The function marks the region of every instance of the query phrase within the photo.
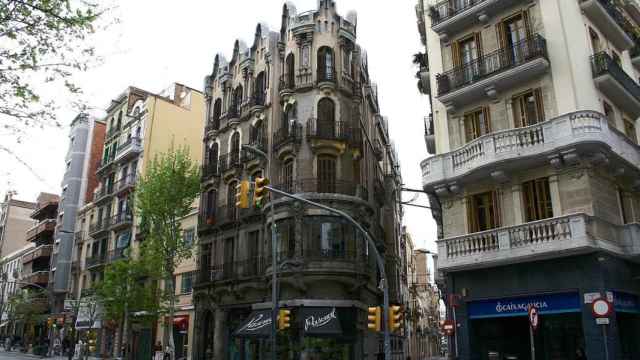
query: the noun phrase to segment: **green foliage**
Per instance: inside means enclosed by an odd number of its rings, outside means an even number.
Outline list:
[[[188,148],[184,147],[176,150],[163,153],[156,157],[147,169],[145,176],[138,183],[136,189],[136,203],[138,214],[147,228],[147,232],[142,253],[147,260],[155,263],[161,269],[164,279],[172,276],[176,266],[182,261],[192,256],[193,246],[184,242],[181,220],[192,212],[194,202],[200,191],[200,178],[199,167],[190,158]]]
[[[46,291],[39,289],[28,289],[16,293],[8,299],[8,311],[12,320],[20,320],[28,324],[32,324],[43,320],[48,309],[48,301]]]
[[[153,285],[155,279],[149,265],[139,260],[121,259],[109,265],[105,270],[103,280],[96,285],[96,299],[102,304],[104,313],[103,318],[120,322],[124,317],[125,313],[130,313],[143,312],[155,317],[159,310],[158,303],[156,299],[156,291]]]
[[[80,89],[74,82],[73,77],[76,73],[87,70],[88,66],[97,60],[95,53],[94,43],[91,38],[97,28],[108,25],[97,20],[105,20],[104,14],[107,10],[97,3],[83,0],[0,0],[0,89],[0,129],[20,138],[29,127],[50,125],[61,126],[56,120],[56,110],[58,106],[55,101],[45,101],[38,90],[42,91],[46,87],[56,94],[56,100],[69,100],[79,93]]]

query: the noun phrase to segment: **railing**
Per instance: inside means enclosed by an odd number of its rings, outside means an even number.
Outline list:
[[[114,186],[112,185],[106,185],[104,183],[100,190],[96,193],[95,197],[94,202],[98,202],[103,199],[112,195],[114,191]]]
[[[275,151],[289,144],[300,144],[302,140],[302,125],[297,121],[289,124],[289,127],[282,127],[275,132],[273,139],[273,146]]]
[[[592,56],[591,59],[593,76],[596,77],[607,74],[611,75],[617,81],[630,93],[638,100],[640,101],[640,85],[633,80],[610,55],[605,52],[601,52]]]
[[[268,265],[265,257],[257,257],[239,261],[227,262],[210,266],[200,270],[200,279],[204,282],[212,282],[229,280],[234,279],[243,279],[263,276],[265,270]]]
[[[303,257],[308,260],[337,260],[356,261],[358,258],[358,254],[354,251],[348,251],[344,249],[306,249],[303,252]]]
[[[328,121],[311,118],[307,124],[307,137],[311,138],[329,140],[337,140],[344,141],[349,140],[352,130],[347,122],[339,121]]]
[[[437,3],[430,9],[430,15],[432,22],[432,27],[459,14],[464,11],[487,0],[444,0]]]
[[[353,182],[337,180],[333,181],[325,181],[314,178],[310,178],[308,179],[300,179],[284,184],[275,185],[276,188],[291,193],[327,193],[340,194],[352,196],[356,196],[356,191],[357,185]],[[274,198],[278,198],[278,195],[273,194]]]
[[[108,159],[103,159],[100,164],[97,170],[97,172],[100,172],[112,165],[115,159],[115,153],[114,153],[107,158]]]
[[[292,91],[294,90],[296,85],[295,83],[295,79],[294,75],[290,74],[284,74],[280,76],[279,83],[279,91]]]
[[[40,270],[42,271],[36,271],[26,275],[22,276],[22,278],[25,283],[26,284],[21,284],[21,287],[25,287],[30,285],[27,283],[36,284],[45,284],[48,282],[49,276],[49,271],[44,271]]]
[[[222,205],[216,206],[215,211],[207,215],[201,214],[200,219],[201,223],[206,226],[217,226],[238,221],[239,219],[239,209],[236,208],[235,204],[231,205]]]
[[[609,127],[606,117],[598,112],[590,111],[581,111],[563,115],[531,126],[500,131],[482,136],[451,152],[430,157],[422,162],[423,182],[424,186],[432,186],[446,179],[458,178],[472,171],[482,171],[486,165],[494,162],[511,160],[515,161],[527,156],[538,156],[581,143],[598,143],[605,144],[614,153],[618,154],[628,162],[634,164],[640,163],[640,148],[617,130]]]
[[[437,75],[436,77],[438,88],[438,97],[471,84],[488,77],[523,64],[539,57],[547,58],[546,42],[544,38],[538,34],[532,36],[513,45],[512,47],[499,49],[460,66],[454,68],[446,72]]]
[[[120,127],[116,127],[114,126],[109,129],[106,134],[105,139],[108,139],[112,137],[118,133],[119,133],[121,129]]]
[[[313,85],[313,73],[311,69],[311,68],[306,67],[298,70],[296,77],[297,88],[301,88],[307,87]]]
[[[226,113],[226,118],[229,119],[236,119],[240,117],[240,104],[232,104],[228,109]]]
[[[347,72],[343,71],[342,73],[341,71],[341,76],[340,87],[344,89],[351,93],[355,91],[354,85],[355,87],[355,83],[351,75]]]
[[[31,241],[41,234],[46,232],[51,234],[55,231],[56,221],[55,219],[46,219],[41,221],[36,225],[28,230],[26,234],[27,241]]]
[[[128,175],[123,178],[122,178],[116,182],[114,187],[119,191],[131,186],[135,186],[135,185],[137,178],[136,174],[128,174]]]
[[[137,137],[130,137],[123,143],[118,146],[117,149],[116,153],[119,154],[131,146],[139,147],[141,144],[141,139]]]
[[[42,257],[50,257],[52,253],[53,247],[52,245],[41,245],[22,256],[22,260],[23,264],[25,264],[35,260],[36,259]]]
[[[205,125],[205,134],[206,134],[211,131],[216,130],[216,131],[219,130],[220,126],[220,119],[219,116],[216,120],[216,118],[214,118]]]
[[[108,230],[108,229],[110,225],[110,221],[111,219],[109,217],[105,217],[105,218],[94,223],[89,225],[89,234],[96,234],[100,232]]]
[[[229,154],[223,154],[219,156],[219,164],[220,172],[223,173],[227,171],[236,167],[240,167],[241,165],[240,151],[239,150]]]
[[[127,255],[125,251],[129,249],[129,247],[124,247],[122,248],[117,248],[108,252],[108,258],[110,262],[112,262],[117,261],[117,260],[126,258]]]
[[[209,164],[202,165],[202,179],[205,180],[210,178],[217,177],[221,174],[219,174],[219,168],[218,163],[217,161]]]
[[[77,244],[82,243],[85,239],[85,235],[84,231],[76,231],[74,235],[74,242]]]
[[[127,212],[122,212],[124,213],[119,213],[111,217],[110,224],[112,226],[118,226],[122,225],[129,224],[131,223],[133,219],[133,215],[131,213]]]
[[[318,83],[327,82],[335,83],[337,78],[337,76],[334,68],[330,71],[326,71],[325,69],[319,68],[317,72],[317,81]]]
[[[88,268],[104,264],[106,260],[106,253],[100,253],[102,254],[97,254],[91,257],[87,257],[85,260],[85,264],[86,268]]]

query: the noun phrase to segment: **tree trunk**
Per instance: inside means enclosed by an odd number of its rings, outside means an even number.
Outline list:
[[[168,346],[170,354],[170,360],[175,360],[175,345],[173,329],[173,325],[175,309],[175,284],[174,280],[173,271],[169,270],[171,272],[166,278],[164,283],[169,284],[170,297],[169,310],[169,318],[165,325],[165,333],[168,333]]]
[[[118,337],[118,347],[116,350],[117,355],[118,353],[118,357],[122,358],[123,357],[123,353],[122,348],[123,350],[124,333],[126,330],[126,323],[127,319],[126,310],[123,315],[122,320],[120,326]]]

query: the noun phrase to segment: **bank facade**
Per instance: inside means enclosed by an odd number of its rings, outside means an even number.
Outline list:
[[[272,195],[261,208],[236,209],[234,193],[239,180],[265,176],[278,188],[344,210],[363,225],[376,241],[378,249],[384,254],[392,301],[401,304],[399,285],[403,271],[400,265],[401,210],[398,202],[401,181],[396,155],[388,136],[387,120],[380,114],[376,86],[369,77],[366,54],[356,43],[357,18],[354,12],[341,18],[334,2],[322,0],[317,9],[299,14],[291,3],[284,5],[280,32],[273,32],[263,25],[257,25],[254,43],[250,47],[236,41],[231,61],[216,55],[213,71],[205,80],[207,114],[204,138],[203,177],[198,231],[200,248],[194,298],[196,313],[194,359],[258,359],[269,355],[272,258],[270,228],[273,218],[267,210],[274,206],[278,249],[279,307],[292,310],[292,328],[279,334],[279,353],[333,356],[342,359],[374,359],[381,350],[380,337],[366,331],[366,307],[381,303],[381,293],[377,288],[378,277],[373,255],[356,229],[331,213]],[[242,145],[251,145],[267,153],[268,161],[242,150]],[[398,335],[393,338],[394,348],[401,357],[404,338]]]
[[[425,118],[425,137],[431,157],[421,163],[424,190],[429,194],[438,228],[437,282],[447,300],[447,318],[457,324],[456,333],[449,338],[449,352],[463,359],[488,359],[492,354],[530,359],[530,345],[527,310],[533,304],[540,310],[540,326],[534,336],[537,359],[558,358],[572,359],[581,351],[590,359],[605,359],[602,326],[597,324],[590,308],[595,298],[606,298],[614,307],[607,330],[608,358],[639,359],[640,353],[636,339],[640,327],[639,284],[640,206],[640,155],[638,121],[640,114],[640,62],[637,31],[640,12],[636,2],[599,0],[563,1],[420,1],[416,8],[421,36],[426,49],[418,76],[420,91],[431,98],[433,112]]]

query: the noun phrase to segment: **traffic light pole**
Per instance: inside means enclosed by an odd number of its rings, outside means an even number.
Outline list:
[[[282,196],[297,200],[304,203],[314,206],[338,215],[352,223],[365,237],[369,246],[375,254],[377,265],[381,275],[380,285],[383,291],[383,308],[384,336],[384,360],[391,360],[390,332],[389,325],[389,298],[388,287],[386,281],[386,273],[383,260],[377,249],[375,242],[364,228],[350,216],[344,212],[306,199],[274,188],[270,186],[265,186],[269,191]],[[275,245],[275,222],[272,218],[272,249],[274,256],[274,261],[273,278],[272,283],[275,284],[275,254],[276,250]],[[275,317],[277,316],[276,289],[274,285],[273,298],[273,305],[272,321],[275,329]],[[272,215],[273,213],[273,198],[271,204]],[[275,340],[273,347],[275,350]],[[275,352],[273,358],[275,360]]]

